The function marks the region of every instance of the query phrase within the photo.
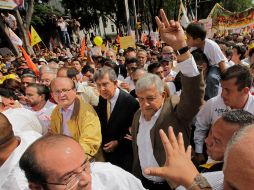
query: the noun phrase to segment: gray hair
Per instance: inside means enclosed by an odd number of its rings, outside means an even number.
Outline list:
[[[135,88],[136,92],[142,91],[147,89],[153,85],[155,85],[156,88],[159,93],[163,93],[164,91],[164,85],[163,81],[159,78],[160,77],[154,74],[146,73],[148,74],[146,74],[137,81],[136,86]]]
[[[105,66],[101,68],[96,71],[94,75],[94,80],[95,82],[100,79],[102,79],[107,73],[111,82],[112,81],[113,82],[117,80],[117,76],[115,72],[112,68]]]
[[[253,123],[252,125],[245,126],[241,128],[238,132],[235,133],[228,143],[224,156],[224,160],[223,171],[226,167],[227,161],[229,153],[233,146],[236,144],[248,134],[249,129],[252,129],[254,127]]]
[[[240,127],[241,128],[245,126],[250,125],[254,123],[254,115],[248,112],[249,111],[241,110],[233,110],[223,113],[222,118],[224,121],[230,123],[239,125]]]

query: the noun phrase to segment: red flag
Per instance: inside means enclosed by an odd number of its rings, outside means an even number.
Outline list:
[[[23,48],[24,47],[20,46],[19,47],[21,50],[26,61],[29,68],[33,71],[34,71],[37,76],[41,73],[39,71],[38,69],[31,59],[30,57]]]
[[[81,52],[81,57],[84,58],[85,49],[86,45],[85,40],[85,36],[82,41],[81,47],[81,51],[80,54]]]

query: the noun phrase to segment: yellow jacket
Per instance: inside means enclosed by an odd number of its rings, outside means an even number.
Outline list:
[[[71,134],[72,137],[77,141],[78,141],[83,148],[86,154],[93,156],[96,154],[101,144],[101,139],[102,141],[100,122],[98,117],[93,107],[76,98],[74,103],[74,107],[73,112],[71,118],[67,123],[68,129]],[[61,109],[58,105],[53,111],[51,115],[51,120],[50,127],[54,135],[55,134],[63,134]]]

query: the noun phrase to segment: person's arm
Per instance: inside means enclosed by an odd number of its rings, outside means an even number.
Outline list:
[[[208,101],[207,101],[198,113],[196,117],[196,122],[195,124],[196,128],[194,132],[194,136],[195,150],[196,153],[201,154],[203,153],[203,147],[205,138],[210,128],[210,127],[212,120],[212,106],[213,102],[214,101],[210,100]]]
[[[225,71],[227,67],[226,66],[225,61],[220,61],[218,64],[221,72],[224,72]]]
[[[160,135],[166,154],[166,159],[165,163],[163,167],[156,167],[146,168],[144,171],[146,175],[157,176],[161,177],[167,180],[170,184],[174,184],[176,186],[182,185],[187,189],[196,190],[200,190],[199,184],[198,184],[196,179],[200,176],[195,166],[191,160],[191,146],[188,146],[187,150],[185,151],[183,138],[182,133],[179,133],[178,137],[175,136],[172,126],[168,128],[168,133],[169,139],[162,129],[159,131]],[[207,181],[207,189],[211,189],[211,188]]]
[[[82,121],[80,129],[80,133],[79,142],[81,146],[82,146],[86,153],[92,156],[94,156],[97,152],[98,151],[101,144],[102,138],[101,131],[101,127],[99,119],[96,113],[93,108],[89,105],[88,104],[86,108],[85,106],[86,111],[82,115]]]

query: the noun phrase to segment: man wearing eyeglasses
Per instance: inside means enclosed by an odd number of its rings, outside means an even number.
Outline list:
[[[51,86],[51,92],[55,101],[57,102],[58,106],[54,109],[52,113],[51,118],[50,128],[53,134],[63,134],[72,137],[77,141],[78,141],[88,155],[95,155],[100,147],[101,141],[101,135],[100,122],[98,117],[95,111],[92,106],[88,104],[77,98],[75,84],[71,79],[64,77],[58,77],[52,81]]]
[[[30,190],[107,190],[145,190],[140,181],[131,174],[118,167],[115,166],[109,163],[98,163],[89,161],[88,156],[84,154],[84,150],[76,141],[69,137],[60,135],[52,135],[50,136],[44,136],[33,143],[25,152],[21,158],[19,163],[20,167],[24,172],[28,181]]]

